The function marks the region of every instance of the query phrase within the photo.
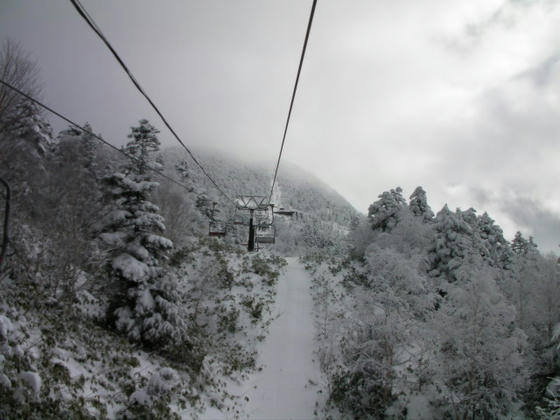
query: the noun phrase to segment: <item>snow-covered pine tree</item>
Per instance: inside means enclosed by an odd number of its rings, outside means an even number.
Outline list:
[[[435,277],[442,276],[452,282],[456,279],[456,271],[462,264],[465,257],[469,254],[473,254],[473,231],[470,225],[463,218],[460,210],[456,213],[451,212],[446,204],[437,214],[435,220],[435,229],[436,231],[435,242],[432,248],[429,252],[431,267],[430,274]]]
[[[207,217],[211,217],[211,202],[207,195],[204,193],[202,193],[197,196],[195,206],[199,212],[203,215]]]
[[[0,132],[0,172],[6,181],[10,183],[15,194],[19,190],[29,192],[34,189],[29,185],[35,183],[35,177],[42,178],[45,174],[45,157],[52,144],[52,130],[48,122],[44,119],[36,105],[29,101],[23,101],[10,110],[6,116]]]
[[[512,263],[512,252],[508,241],[504,238],[502,230],[500,226],[495,224],[493,219],[489,216],[487,212],[484,212],[483,215],[478,217],[477,222],[478,239],[480,240],[482,247],[487,253],[483,256],[490,264],[490,265],[504,269],[510,267]]]
[[[37,207],[35,194],[40,194],[41,186],[46,177],[46,158],[53,144],[52,130],[48,122],[41,114],[37,106],[33,102],[23,101],[8,110],[0,130],[0,176],[11,186],[12,196],[13,214],[36,217],[40,211]]]
[[[98,159],[99,143],[92,135],[93,130],[90,124],[86,122],[83,127],[87,130],[85,132],[77,128],[71,126],[59,133],[57,137],[57,142],[55,149],[56,158],[62,163],[78,165],[86,170],[85,173],[94,180],[98,181],[100,177],[97,159]]]
[[[396,226],[399,221],[399,212],[408,205],[402,195],[402,189],[398,186],[397,188],[386,191],[379,195],[379,200],[370,205],[368,211],[368,216],[373,230],[380,230],[384,232],[389,232]]]
[[[181,160],[180,162],[176,163],[175,168],[180,177],[181,177],[183,184],[186,184],[190,192],[193,192],[194,190],[193,182],[189,166],[186,160]]]
[[[32,146],[28,151],[36,157],[43,157],[52,142],[53,135],[51,126],[43,117],[37,105],[29,100],[25,100],[16,105],[11,113],[7,115],[6,120],[3,126],[3,130],[14,137],[22,139]]]
[[[517,231],[511,245],[512,250],[517,256],[521,256],[534,257],[538,254],[537,247],[533,240],[533,237],[530,237],[529,240],[525,239],[520,231]]]
[[[434,218],[434,214],[429,205],[427,201],[427,195],[424,189],[419,185],[414,191],[410,197],[409,206],[410,211],[417,217],[421,217],[425,221],[430,221]]]
[[[152,180],[150,169],[161,166],[154,155],[159,149],[158,131],[147,120],[141,119],[138,127],[132,127],[131,139],[124,148],[125,152],[135,158],[127,163],[122,170],[105,178],[112,210],[105,219],[100,238],[111,248],[109,264],[110,272],[116,284],[112,303],[110,307],[108,317],[117,329],[127,334],[129,339],[153,346],[165,344],[174,333],[174,307],[172,291],[161,264],[166,258],[166,252],[172,248],[172,242],[161,235],[165,229],[163,217],[159,213],[159,208],[149,200],[150,194],[159,184]]]
[[[82,146],[85,166],[89,173],[97,180],[100,176],[96,158],[98,153],[99,144],[98,140],[93,137],[93,132],[92,128],[90,124],[86,122],[84,125],[86,132],[82,132],[80,136]]]
[[[499,226],[494,224],[494,220],[486,213],[479,217],[473,208],[463,211],[459,209],[453,214],[445,205],[442,210],[438,213],[435,220],[436,240],[430,252],[432,268],[432,274],[436,276],[443,274],[453,281],[456,271],[461,265],[467,254],[479,255],[486,265],[503,269],[510,266],[512,257],[509,244],[503,236],[503,232]]]

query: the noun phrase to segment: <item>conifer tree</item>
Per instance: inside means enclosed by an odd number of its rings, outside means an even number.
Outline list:
[[[10,108],[0,128],[0,176],[10,185],[12,193],[14,214],[18,213],[22,215],[26,214],[36,218],[38,212],[35,194],[40,194],[44,182],[47,177],[46,165],[48,156],[53,144],[52,130],[50,125],[33,102],[23,101]]]
[[[509,243],[504,237],[501,227],[495,224],[493,219],[489,216],[487,212],[484,212],[483,215],[478,217],[477,222],[477,230],[482,249],[485,254],[482,255],[491,266],[502,268],[510,268],[512,261],[512,252]]]
[[[435,220],[435,229],[436,231],[435,242],[429,253],[431,265],[430,275],[437,277],[442,275],[452,281],[456,280],[456,271],[462,264],[465,257],[469,254],[473,254],[473,231],[470,225],[461,217],[460,210],[456,213],[451,212],[446,204],[437,214]]]
[[[537,245],[534,241],[532,235],[529,240],[525,239],[520,231],[517,231],[513,240],[511,246],[512,251],[518,256],[524,256],[529,257],[534,256],[538,253],[537,249]]]
[[[36,156],[44,156],[52,141],[53,135],[51,126],[42,115],[37,105],[29,100],[25,100],[16,105],[11,113],[7,115],[3,128],[7,132],[14,136],[22,139],[33,146],[30,151]]]
[[[117,329],[127,334],[130,339],[152,345],[164,344],[173,333],[173,320],[174,306],[171,293],[162,264],[166,257],[167,250],[172,249],[172,242],[162,235],[165,229],[163,217],[159,213],[159,208],[149,200],[150,194],[159,184],[153,180],[149,168],[157,168],[161,166],[154,155],[159,149],[158,131],[144,118],[137,127],[132,127],[131,139],[123,149],[126,153],[136,158],[124,165],[122,172],[114,173],[105,179],[108,189],[107,194],[112,206],[112,210],[105,219],[101,238],[110,248],[111,257],[109,263],[110,274],[117,283],[109,315],[109,319]]]
[[[409,206],[410,211],[417,217],[422,217],[424,221],[428,221],[433,220],[434,214],[429,205],[427,201],[427,195],[424,189],[419,185],[414,191],[410,197]]]
[[[86,122],[83,127],[87,130],[85,131],[71,126],[65,130],[61,131],[57,137],[57,143],[55,149],[56,159],[62,164],[73,164],[84,168],[86,174],[94,180],[98,182],[99,178],[97,161],[97,157],[99,149],[99,142],[92,136],[93,130],[90,124]]]
[[[379,200],[370,205],[368,211],[368,216],[373,230],[380,230],[384,232],[389,232],[396,226],[399,221],[399,214],[401,210],[407,207],[406,202],[402,196],[402,189],[398,186],[397,188],[386,191],[379,195]]]

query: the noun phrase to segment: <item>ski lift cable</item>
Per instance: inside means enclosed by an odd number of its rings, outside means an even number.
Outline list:
[[[79,0],[70,0],[77,11],[80,15],[104,43],[118,62],[137,89],[145,98],[149,103],[175,138],[186,151],[196,165],[200,168],[202,172],[211,182],[218,191],[229,201],[234,203],[232,199],[223,191],[198,160],[191,151],[181,139],[159,109],[144,90],[116,51],[109,42],[93,19],[88,13]]]
[[[0,83],[16,92],[17,93],[60,118],[73,126],[90,135],[99,141],[134,161],[139,162],[139,159],[129,154],[105,140],[100,136],[81,126],[75,122],[29,95],[23,92],[0,78]],[[149,167],[148,169],[173,183],[190,192],[190,188],[159,170],[158,169]]]
[[[318,0],[313,0],[304,42],[301,54],[299,65],[295,82],[293,90],[290,104],[286,122],[284,130],[280,149],[279,154],[274,173],[273,180],[269,197],[268,202],[271,202],[275,184],[282,155],[293,107],[294,102],[304,59],[311,29],[316,6]]]

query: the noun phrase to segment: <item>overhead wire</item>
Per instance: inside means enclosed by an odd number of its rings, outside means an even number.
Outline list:
[[[106,145],[127,157],[129,159],[139,162],[141,160],[127,153],[123,150],[115,146],[104,139],[100,136],[83,127],[62,114],[20,90],[4,80],[0,79],[0,83],[7,87],[44,109],[50,112],[73,126],[90,135],[101,142]],[[149,167],[148,169],[171,182],[190,192],[190,188],[184,184],[167,175],[163,172],[155,168]]]
[[[181,139],[160,110],[145,91],[116,51],[104,35],[93,19],[88,13],[79,0],[70,0],[77,11],[80,15],[104,43],[118,62],[130,79],[140,93],[142,94],[152,107],[175,138],[186,151],[193,161],[221,194],[229,201],[235,203],[222,189],[210,175],[192,152]]]
[[[313,0],[304,41],[296,78],[293,90],[288,113],[284,130],[280,149],[274,173],[272,184],[268,201],[269,205],[271,201],[275,185],[284,147],[291,116],[296,94],[304,59],[309,38],[317,2],[317,0]]]

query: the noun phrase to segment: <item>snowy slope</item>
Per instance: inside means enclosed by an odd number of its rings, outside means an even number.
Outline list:
[[[297,211],[297,217],[279,216],[275,217],[276,239],[275,251],[283,255],[296,256],[307,252],[310,247],[328,248],[335,244],[341,244],[352,221],[359,218],[359,214],[341,195],[312,175],[300,168],[288,162],[282,162],[272,200],[276,209],[283,208]],[[267,196],[270,192],[272,168],[260,162],[246,161],[214,151],[194,150],[197,156],[220,187],[231,197],[242,195],[260,195]],[[203,194],[211,201],[217,202],[216,207],[221,218],[226,221],[233,221],[234,206],[230,205],[195,165],[185,157],[184,151],[174,148],[164,150],[164,160],[169,175],[176,177],[175,167],[177,162],[185,159],[188,173],[187,181],[192,185],[197,194]],[[248,233],[241,228],[231,226],[236,242],[244,243]]]
[[[259,350],[258,364],[262,369],[240,385],[230,384],[230,392],[248,402],[238,417],[250,419],[309,419],[318,418],[319,407],[323,407],[325,392],[320,392],[322,380],[318,363],[314,359],[315,344],[314,339],[314,327],[312,319],[312,301],[309,288],[311,284],[310,276],[296,258],[288,258],[288,267],[279,280],[275,308],[276,318],[271,325],[269,334]],[[212,408],[201,417],[205,419],[226,419],[230,416]]]
[[[295,165],[288,162],[282,162],[277,181],[278,191],[276,191],[273,200],[277,207],[284,207],[297,210],[308,215],[319,215],[324,219],[331,220],[341,225],[348,225],[352,217],[359,214],[348,201],[333,189],[314,176]],[[242,160],[237,157],[229,156],[218,152],[198,149],[195,153],[207,170],[220,186],[225,189],[230,196],[249,194],[262,195],[269,195],[272,178],[272,168],[260,162]],[[176,161],[186,159],[195,182],[199,186],[204,185],[208,191],[210,196],[219,202],[223,200],[200,171],[191,160],[185,157],[184,151],[177,148],[168,148],[163,152],[167,170],[173,170]]]

